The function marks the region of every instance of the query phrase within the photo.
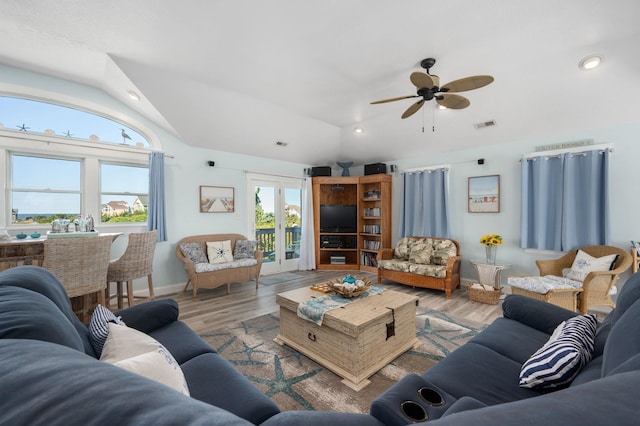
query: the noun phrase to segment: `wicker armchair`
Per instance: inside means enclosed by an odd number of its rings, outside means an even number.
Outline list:
[[[97,303],[105,304],[104,292],[106,287],[107,270],[109,265],[110,251],[113,238],[108,236],[99,236],[72,238],[49,238],[44,243],[44,252],[42,266],[52,272],[64,286],[69,298],[82,296],[82,303],[80,311],[76,313],[81,321],[88,322],[92,308],[88,295],[97,293]]]
[[[152,270],[153,260],[157,238],[157,230],[145,232],[129,234],[127,247],[123,255],[118,258],[111,261],[108,266],[106,296],[108,301],[112,298],[117,298],[118,309],[122,309],[124,295],[122,286],[123,282],[127,282],[127,289],[126,293],[128,306],[133,306],[135,298],[143,298],[138,296],[134,296],[133,289],[133,280],[138,278],[147,277],[149,293],[149,299],[153,299],[154,295],[152,277]],[[117,286],[117,294],[113,296],[110,295],[109,283],[116,282]]]
[[[614,269],[606,271],[594,271],[589,273],[583,281],[582,291],[577,291],[577,307],[582,314],[586,314],[589,306],[608,306],[614,308],[615,304],[609,295],[612,288],[621,273],[625,272],[630,267],[632,262],[631,255],[625,250],[612,246],[599,245],[579,248],[584,252],[594,257],[600,257],[613,254],[618,254]],[[555,260],[536,260],[540,276],[551,275],[563,277],[563,269],[571,268],[578,250],[574,250]],[[513,287],[512,291],[517,294],[524,294],[528,296],[544,296],[543,300],[553,303],[555,299],[565,296],[572,295],[571,290],[550,290],[555,294],[538,295]]]

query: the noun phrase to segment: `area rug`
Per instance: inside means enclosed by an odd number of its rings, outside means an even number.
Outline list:
[[[370,385],[357,392],[342,384],[340,377],[287,346],[281,346],[273,341],[279,330],[279,313],[264,315],[220,330],[216,330],[200,335],[224,357],[232,363],[262,391],[274,401],[282,411],[295,410],[314,410],[368,413],[371,402],[386,389],[409,373],[421,374],[487,326],[454,318],[445,313],[433,310],[422,310],[416,314],[417,336],[421,344],[416,349],[411,349],[372,376]]]
[[[264,285],[267,286],[284,282],[303,278],[303,276],[298,274],[292,273],[280,273],[270,276],[260,276],[259,281],[260,285]]]

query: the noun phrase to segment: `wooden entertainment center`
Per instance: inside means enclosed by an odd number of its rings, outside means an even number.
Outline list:
[[[377,251],[383,247],[391,247],[391,175],[383,174],[376,174],[365,176],[323,177],[313,177],[314,232],[316,251],[316,269],[321,270],[365,270],[374,273],[377,269]],[[339,229],[321,230],[321,206],[356,206],[357,211],[356,228],[344,231]]]

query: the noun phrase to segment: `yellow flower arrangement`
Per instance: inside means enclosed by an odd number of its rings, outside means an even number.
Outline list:
[[[486,246],[495,246],[502,245],[502,240],[503,240],[501,236],[497,234],[487,234],[480,239],[480,243]]]

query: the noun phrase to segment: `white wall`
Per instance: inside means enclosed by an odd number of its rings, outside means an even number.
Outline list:
[[[476,275],[468,259],[484,259],[484,247],[478,241],[486,233],[497,233],[503,236],[505,242],[498,248],[497,261],[511,264],[512,268],[503,275],[537,274],[535,259],[558,258],[558,254],[538,252],[519,248],[520,204],[520,157],[526,153],[535,152],[535,146],[589,139],[595,144],[611,144],[614,150],[610,157],[611,165],[610,203],[612,244],[623,248],[630,247],[629,240],[640,239],[640,231],[637,219],[640,208],[640,201],[636,195],[635,173],[640,155],[640,146],[638,139],[640,132],[640,122],[612,128],[586,130],[564,135],[555,135],[544,139],[515,141],[511,143],[447,153],[421,158],[389,162],[398,165],[399,171],[395,173],[393,189],[394,224],[394,241],[397,241],[398,217],[402,178],[402,170],[418,167],[443,164],[450,164],[451,237],[460,243],[463,258],[462,279],[475,279]],[[467,177],[500,174],[501,202],[500,213],[467,213]],[[476,164],[479,158],[486,159],[483,165]],[[621,283],[628,277],[628,273],[621,278]]]

